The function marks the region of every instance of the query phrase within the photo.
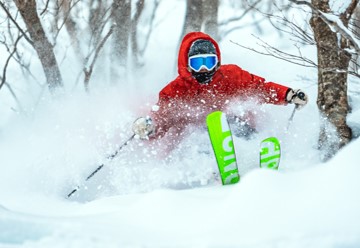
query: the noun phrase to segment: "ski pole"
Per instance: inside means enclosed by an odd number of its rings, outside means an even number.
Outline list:
[[[288,131],[290,126],[293,121],[294,116],[297,109],[299,109],[300,105],[299,104],[295,104],[295,106],[290,117],[288,121],[288,123],[286,131]],[[305,100],[305,94],[302,92],[299,93],[295,95],[294,96],[293,98],[297,96],[302,100]]]
[[[296,105],[293,110],[291,115],[288,121],[288,125],[287,126],[286,131],[288,131],[290,126],[292,122],[296,111],[298,107],[298,105]]]
[[[107,157],[107,160],[111,160],[115,158],[122,149],[124,147],[135,137],[135,134],[133,134],[130,138],[123,143],[115,152]],[[97,167],[85,180],[86,181],[87,181],[91,178],[99,171],[104,167],[104,163],[103,163]],[[80,189],[80,187],[79,185],[71,191],[67,196],[68,198]]]

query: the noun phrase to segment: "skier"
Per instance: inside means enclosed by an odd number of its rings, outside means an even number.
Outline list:
[[[159,95],[159,99],[155,108],[151,111],[147,117],[141,117],[136,120],[133,125],[133,131],[140,139],[161,140],[166,139],[167,146],[173,147],[179,143],[181,137],[184,137],[184,132],[186,127],[191,124],[198,126],[204,126],[207,114],[217,110],[227,112],[232,102],[242,100],[256,100],[258,104],[267,103],[282,105],[292,103],[303,106],[307,103],[308,99],[307,95],[299,89],[295,90],[288,87],[271,82],[265,82],[265,79],[250,73],[233,64],[221,65],[221,54],[217,42],[207,34],[200,32],[190,32],[183,39],[179,50],[178,61],[178,75],[176,79],[171,82],[160,91]],[[246,136],[256,129],[251,115],[241,119],[233,118],[242,123],[242,127],[246,127],[243,133]]]

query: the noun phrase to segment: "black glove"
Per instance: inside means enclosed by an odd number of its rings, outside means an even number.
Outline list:
[[[296,104],[298,107],[302,107],[306,105],[308,101],[308,96],[302,90],[298,89],[292,90],[294,89],[290,89],[287,94],[286,96],[286,100],[290,103]]]

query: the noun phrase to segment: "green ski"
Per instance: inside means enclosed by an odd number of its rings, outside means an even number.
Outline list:
[[[234,184],[238,182],[240,178],[238,171],[238,167],[236,161],[235,151],[233,143],[233,140],[230,128],[225,114],[220,111],[216,111],[208,115],[206,121],[210,138],[212,145],[216,158],[223,185]]]
[[[261,143],[260,148],[261,146],[260,153],[260,167],[262,168],[266,168],[270,169],[277,170],[279,166],[281,153],[280,147],[280,143],[278,139],[274,137],[269,137],[271,138],[264,139]]]

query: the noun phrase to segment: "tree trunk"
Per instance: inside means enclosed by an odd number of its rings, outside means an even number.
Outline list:
[[[144,4],[145,0],[138,0],[136,6],[136,11],[132,21],[131,19],[131,25],[132,23],[131,30],[131,44],[133,66],[134,65],[136,69],[137,68],[141,66],[139,59],[139,51],[137,37],[137,26],[141,15],[145,5]]]
[[[323,161],[331,158],[337,151],[351,140],[352,136],[351,130],[347,124],[346,119],[349,108],[347,92],[347,81],[348,69],[351,56],[345,49],[348,48],[348,42],[343,38],[339,38],[319,16],[313,13],[310,24],[314,32],[314,36],[317,44],[318,66],[318,92],[317,103],[321,116],[321,122],[319,141],[319,149],[323,151]],[[319,10],[325,13],[330,13],[329,1],[319,0],[312,0],[312,4]]]
[[[354,28],[354,33],[359,34],[360,34],[360,7],[357,7],[354,12],[353,24]],[[353,54],[353,58],[351,63],[350,64],[350,68],[353,72],[358,73],[360,69],[359,64],[360,63],[359,54]]]
[[[114,0],[112,8],[112,14],[113,20],[116,24],[114,31],[114,52],[115,58],[119,63],[119,65],[125,68],[127,66],[128,56],[128,51],[130,39],[131,23],[131,0]],[[117,70],[115,67],[115,71]]]
[[[186,11],[185,20],[182,34],[181,39],[188,33],[190,32],[197,31],[201,31],[201,29],[203,22],[203,4],[202,0],[187,0]]]
[[[25,23],[28,30],[33,43],[34,48],[38,55],[42,65],[46,78],[48,86],[50,91],[53,92],[58,88],[63,87],[62,78],[60,72],[52,46],[47,38],[37,13],[37,9],[35,0],[14,0],[15,3]]]
[[[203,0],[203,6],[204,32],[208,34],[214,38],[215,40],[219,40],[218,27],[218,14],[219,0]]]
[[[91,0],[89,3],[89,11],[90,9],[89,21],[88,25],[89,25],[91,32],[92,39],[92,43],[95,47],[101,42],[102,36],[102,32],[105,24],[104,23],[104,16],[106,12],[106,6],[104,5],[104,1],[98,0]]]
[[[74,50],[75,54],[80,62],[81,63],[83,63],[84,59],[84,55],[83,55],[78,35],[79,31],[77,27],[77,25],[72,16],[70,12],[71,10],[71,5],[72,1],[70,0],[59,0],[59,4],[61,4],[61,8],[60,10],[65,23],[65,27],[69,35],[71,40],[71,44]]]

